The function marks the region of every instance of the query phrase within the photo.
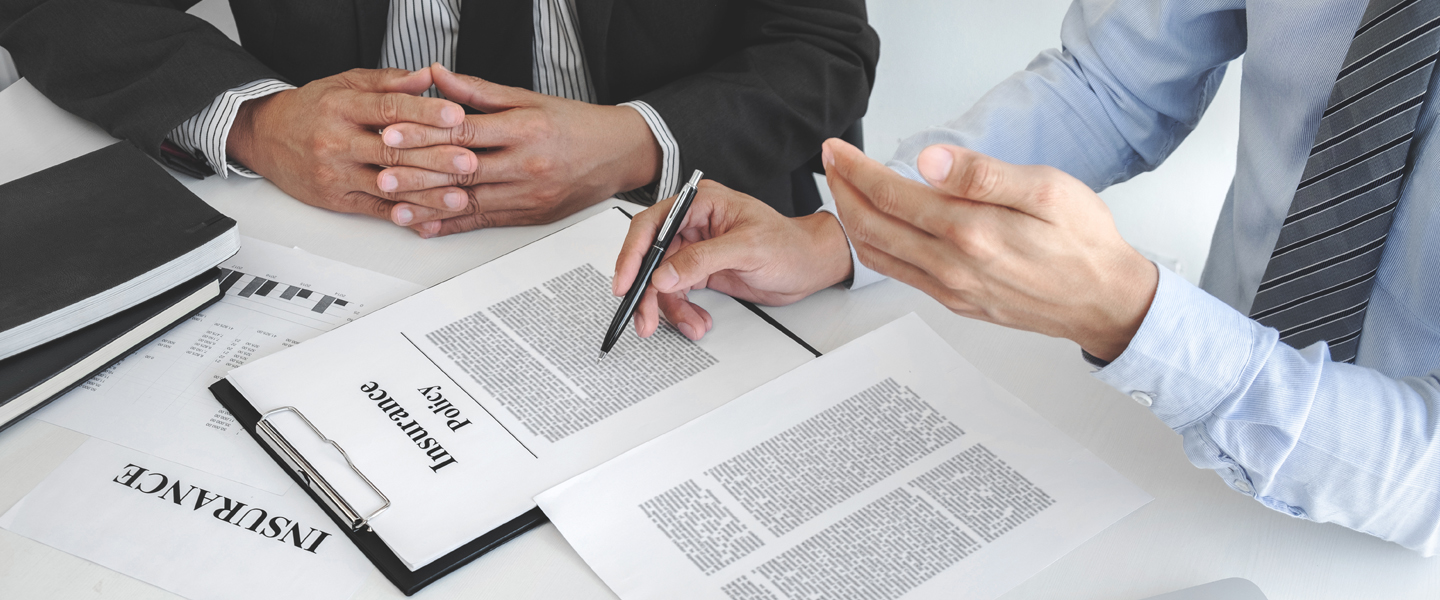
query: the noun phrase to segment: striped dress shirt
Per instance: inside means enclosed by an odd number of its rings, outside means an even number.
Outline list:
[[[414,71],[438,62],[454,70],[460,23],[460,0],[391,0],[386,32],[383,42],[379,68],[399,68]],[[584,55],[575,16],[574,0],[534,0],[533,80],[536,92],[594,104],[596,94]],[[223,177],[231,171],[246,177],[260,177],[243,166],[227,159],[225,149],[230,128],[243,102],[295,87],[277,80],[267,79],[249,83],[227,91],[208,106],[176,128],[169,137],[176,144],[191,153],[204,156],[212,168]],[[662,117],[644,101],[633,101],[620,104],[638,111],[662,150],[662,164],[658,184],[653,192],[643,188],[618,195],[632,202],[648,204],[676,193],[679,186],[680,155],[678,145]],[[439,92],[433,87],[423,95],[438,98]]]

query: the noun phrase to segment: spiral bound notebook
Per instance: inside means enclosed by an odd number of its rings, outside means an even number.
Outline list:
[[[210,390],[277,463],[283,466],[391,582],[408,595],[547,519],[533,501],[536,494],[679,426],[814,358],[819,353],[751,305],[708,291],[692,292],[691,299],[711,313],[717,327],[702,340],[694,343],[667,326],[646,340],[629,331],[602,363],[594,357],[618,301],[610,292],[610,270],[629,225],[628,214],[608,210],[320,337],[237,369]]]

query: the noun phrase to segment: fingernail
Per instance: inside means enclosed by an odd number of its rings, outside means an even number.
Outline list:
[[[681,322],[676,325],[678,330],[688,338],[692,340],[696,340],[698,339],[693,328],[688,323]]]
[[[388,146],[395,147],[399,146],[403,141],[403,134],[399,131],[386,128],[384,131],[382,137],[383,142]]]
[[[442,111],[442,118],[444,122],[453,126],[460,124],[464,117],[463,109],[456,106],[446,106]]]
[[[931,146],[922,151],[917,158],[917,167],[924,178],[933,183],[944,182],[947,178],[954,161],[954,157],[947,149],[936,146]]]
[[[395,222],[399,225],[407,225],[412,221],[414,216],[412,210],[403,207],[396,210],[395,217]]]
[[[641,326],[641,322],[637,317],[634,322],[635,330],[640,337],[645,337]]]
[[[387,192],[394,191],[398,186],[398,180],[392,174],[382,174],[380,178],[379,185],[380,189]]]
[[[466,204],[464,195],[457,192],[452,192],[445,194],[443,200],[446,207],[453,211],[462,209]]]
[[[449,72],[449,69],[442,64],[437,62],[438,63],[434,63],[433,67],[438,69],[443,72]]]
[[[822,145],[822,161],[825,166],[833,166],[833,155],[828,145]]]
[[[460,154],[453,159],[453,163],[456,169],[463,173],[471,173],[474,158],[473,155]]]
[[[679,279],[677,270],[671,264],[664,264],[654,272],[653,281],[657,290],[663,291],[667,291],[677,284]]]

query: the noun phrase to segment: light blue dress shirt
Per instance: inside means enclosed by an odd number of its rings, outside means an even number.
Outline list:
[[[1156,296],[1139,332],[1123,355],[1095,375],[1138,400],[1183,436],[1185,451],[1195,465],[1216,471],[1230,487],[1294,517],[1344,525],[1431,555],[1440,550],[1440,228],[1440,142],[1435,137],[1440,91],[1433,79],[1412,150],[1412,165],[1378,271],[1355,366],[1331,361],[1324,343],[1296,349],[1279,342],[1277,332],[1246,317],[1296,188],[1330,91],[1367,1],[1356,0],[1077,0],[1064,19],[1061,50],[1043,52],[1024,70],[1001,83],[958,120],[914,135],[902,144],[890,166],[916,180],[915,157],[936,142],[961,145],[1016,164],[1051,164],[1099,190],[1158,166],[1194,128],[1218,87],[1228,62],[1244,54],[1237,171],[1217,225],[1199,289],[1162,267]],[[876,278],[857,263],[857,285]]]

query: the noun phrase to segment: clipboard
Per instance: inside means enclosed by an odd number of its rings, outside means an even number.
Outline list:
[[[260,414],[249,400],[225,378],[210,386],[210,391],[272,459],[296,482],[388,580],[408,597],[430,584],[512,539],[549,521],[539,507],[533,508],[413,572],[368,525],[368,521],[382,513],[389,503],[383,492],[371,483],[363,471],[350,461],[344,449],[319,430],[298,410],[292,407],[277,408],[264,415]],[[380,510],[362,515],[328,483],[284,438],[276,428],[268,425],[267,417],[288,411],[298,416],[320,440],[337,450],[349,466],[385,503]],[[815,357],[823,354],[751,302],[732,298]],[[630,213],[617,207],[618,211],[627,218],[634,218]]]
[[[417,570],[411,571],[403,562],[366,523],[382,511],[360,516],[297,452],[294,458],[287,455],[286,448],[289,444],[228,380],[223,379],[209,387],[211,392],[261,447],[324,511],[337,526],[392,584],[409,597],[428,585],[521,534],[549,521],[538,507],[532,509]],[[289,407],[270,412],[293,411],[309,426],[309,421],[298,411]],[[351,467],[369,484],[363,473],[351,463]],[[329,441],[323,433],[315,430],[322,440]],[[343,448],[330,441],[344,456]]]

